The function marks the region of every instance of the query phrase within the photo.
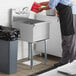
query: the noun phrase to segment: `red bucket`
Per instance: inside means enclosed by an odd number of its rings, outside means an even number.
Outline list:
[[[41,5],[35,2],[34,2],[31,8],[31,11],[38,13],[39,10],[36,8],[34,7],[41,7]]]

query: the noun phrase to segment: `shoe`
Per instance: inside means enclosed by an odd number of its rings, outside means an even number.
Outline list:
[[[59,63],[55,63],[57,64],[53,64],[55,65],[50,68],[54,69],[60,66],[64,65],[66,64]]]
[[[67,64],[65,63],[66,64],[61,63],[57,63],[53,65],[56,67],[57,67]]]

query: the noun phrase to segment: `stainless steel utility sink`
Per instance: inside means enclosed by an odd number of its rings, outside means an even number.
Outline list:
[[[13,24],[12,24],[14,28],[16,28],[20,29],[21,35],[21,39],[24,41],[31,42],[38,41],[46,39],[50,38],[49,37],[49,24],[46,22],[38,20],[25,18],[18,17],[14,17],[13,20]]]

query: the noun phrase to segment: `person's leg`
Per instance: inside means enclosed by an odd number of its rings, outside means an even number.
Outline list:
[[[75,55],[75,60],[76,58],[76,14],[74,14],[74,20],[73,18],[74,22],[74,26],[75,30],[74,28],[75,32],[75,49],[74,47],[75,51],[74,49]]]
[[[72,52],[71,50],[71,57],[70,61],[76,60],[76,14],[74,14],[73,17],[73,21],[74,29],[75,33],[73,41],[74,51]],[[75,45],[75,46],[74,47],[74,45]]]
[[[69,62],[67,61],[70,61],[71,62],[76,59],[76,15],[73,15],[73,22],[75,34],[73,35],[66,36],[62,36],[62,49],[63,49],[61,61],[60,62],[64,64]]]
[[[70,54],[71,48],[73,51],[72,41],[73,43],[73,35],[68,35],[70,36],[62,36],[62,51],[63,49],[62,53],[62,57],[60,61],[61,64],[65,64],[69,62],[70,58]]]
[[[75,61],[76,55],[76,51],[75,47],[76,49],[75,44],[75,39],[76,41],[75,36],[74,34],[73,36],[72,45],[71,46],[69,52],[70,50],[70,56],[69,60],[71,63],[74,59]]]
[[[63,49],[62,53],[62,57],[60,61],[59,62],[59,63],[54,64],[54,66],[55,68],[59,66],[61,66],[68,63],[71,57],[70,55],[74,54],[72,52],[72,54],[69,52],[74,50],[73,47],[74,49],[73,45],[72,41],[73,43],[73,35],[68,35],[70,36],[62,36],[62,51]]]
[[[73,22],[75,34],[76,36],[76,14],[73,14]]]

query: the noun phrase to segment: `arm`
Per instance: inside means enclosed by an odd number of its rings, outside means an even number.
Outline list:
[[[48,6],[50,5],[48,5],[44,7],[40,7],[44,10],[47,10],[52,9]]]
[[[40,6],[47,6],[49,2],[42,2],[38,4],[42,5]]]
[[[45,4],[47,6],[41,7],[36,8],[38,9],[38,12],[40,12],[44,10],[48,10],[52,8],[52,9],[56,9],[55,8],[59,2],[61,0],[49,0],[49,2],[43,2],[39,4],[44,5]]]
[[[48,4],[44,7],[36,7],[37,10],[38,8],[38,12],[40,12],[44,10],[49,10],[50,8]],[[49,2],[48,1],[48,3],[49,3]]]

